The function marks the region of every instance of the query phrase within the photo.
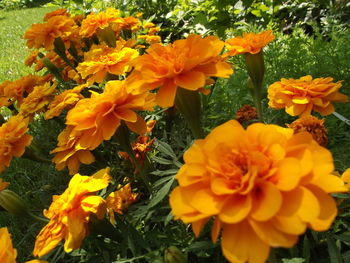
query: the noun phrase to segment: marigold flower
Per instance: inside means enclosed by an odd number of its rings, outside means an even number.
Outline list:
[[[69,126],[61,132],[58,137],[58,144],[56,148],[49,153],[51,154],[56,153],[56,154],[52,161],[56,164],[56,170],[63,170],[67,166],[69,170],[69,174],[73,175],[79,171],[80,165],[81,163],[86,164],[90,164],[94,162],[95,158],[87,147],[83,147],[78,143],[82,137],[83,133],[78,131],[74,131],[73,126]]]
[[[238,36],[230,39],[225,42],[227,50],[229,51],[224,55],[227,56],[234,56],[238,54],[247,53],[256,54],[260,52],[262,48],[275,39],[275,37],[272,32],[272,30],[268,30],[257,34],[251,33],[243,33],[242,37]]]
[[[146,22],[143,27],[146,29],[149,29],[155,27],[155,24],[151,22]]]
[[[107,187],[111,179],[108,168],[99,171],[91,176],[83,176],[79,174],[75,174],[70,181],[68,187],[63,194],[53,196],[53,201],[48,210],[44,210],[44,216],[50,219],[49,223],[41,230],[36,239],[33,255],[40,257],[48,253],[59,244],[61,240],[65,240],[64,246],[64,250],[68,253],[75,249],[79,248],[83,239],[88,233],[87,226],[91,213],[96,215],[99,219],[103,218],[106,212],[106,204],[104,199],[100,196],[96,196],[96,192]]]
[[[249,105],[244,105],[239,109],[237,110],[236,115],[236,120],[240,123],[246,122],[254,119],[258,119],[257,112],[256,108]]]
[[[322,146],[326,146],[328,142],[327,131],[324,125],[324,120],[320,120],[317,118],[311,115],[303,117],[302,117],[296,120],[290,124],[286,124],[287,126],[288,127],[293,129],[295,133],[304,132],[308,132],[312,135],[313,139],[317,142]]]
[[[51,95],[54,91],[57,85],[57,82],[52,85],[48,82],[43,85],[34,87],[33,91],[23,100],[23,102],[20,107],[19,111],[23,116],[27,116],[38,112],[42,110],[51,100]]]
[[[131,75],[128,78],[128,85],[137,92],[141,90],[148,90],[160,87],[156,99],[157,104],[163,107],[168,107],[173,106],[177,87],[179,87],[190,90],[197,90],[205,86],[206,79],[210,77],[229,77],[233,72],[230,64],[222,60],[220,53],[224,45],[224,43],[214,36],[201,38],[201,36],[192,34],[186,39],[178,40],[173,43],[166,46],[159,44],[153,44],[146,50],[147,54],[141,56],[134,60],[133,64],[135,68]]]
[[[286,79],[282,78],[280,81],[276,82],[269,86],[268,91],[269,107],[277,109],[285,108],[285,111],[292,116],[305,116],[310,115],[312,111],[318,112],[322,115],[328,115],[334,112],[334,107],[330,102],[348,102],[349,100],[347,96],[338,92],[342,85],[340,81],[334,83],[332,78],[318,78],[314,79],[309,75],[296,79]]]
[[[34,260],[27,261],[26,263],[49,263],[47,261],[43,260],[34,259]]]
[[[81,75],[84,79],[88,78],[88,83],[98,82],[99,83],[103,81],[108,73],[116,75],[120,75],[125,73],[131,70],[130,63],[132,60],[138,56],[138,52],[134,49],[120,45],[115,48],[111,48],[104,44],[98,45],[93,45],[90,50],[84,54],[84,61],[78,65],[77,70]]]
[[[123,210],[124,212],[131,204],[135,202],[139,194],[135,193],[134,194],[131,190],[130,182],[124,185],[125,186],[119,185],[117,187],[117,191],[111,193],[106,199],[107,206],[109,217],[110,222],[114,225],[116,224],[114,213],[117,212],[115,213],[123,214]]]
[[[24,38],[27,40],[26,45],[30,48],[34,48],[38,49],[42,47],[48,50],[54,50],[54,40],[60,37],[65,43],[69,48],[69,41],[71,37],[77,38],[77,31],[78,27],[73,19],[69,17],[61,15],[62,16],[52,16],[44,23],[33,24],[25,33]]]
[[[25,151],[25,147],[30,145],[33,137],[25,133],[28,131],[28,124],[29,120],[20,115],[15,115],[17,116],[12,116],[9,120],[0,127],[0,172],[2,172],[5,168],[9,166],[13,156],[18,157],[22,156]]]
[[[82,132],[83,134],[79,141],[79,145],[84,148],[86,147],[93,151],[103,140],[109,140],[115,132],[119,126],[121,121],[123,120],[129,128],[137,133],[142,134],[146,132],[146,122],[137,114],[133,111],[140,110],[152,110],[154,105],[154,94],[147,92],[135,95],[130,94],[128,91],[124,81],[110,81],[106,84],[104,92],[100,94],[93,92],[91,98],[88,98],[80,100],[73,109],[68,112],[66,124],[74,127],[75,132],[76,131]]]
[[[151,44],[160,43],[161,41],[161,37],[156,35],[150,35],[146,34],[148,35],[139,35],[137,36],[139,40],[140,39],[144,39],[147,43]]]
[[[186,223],[192,223],[193,232],[198,236],[202,228],[209,219],[213,217],[212,239],[215,243],[222,228],[222,240],[221,247],[226,258],[232,262],[264,263],[267,258],[271,246],[292,247],[296,242],[299,235],[305,232],[308,226],[317,231],[324,231],[328,229],[337,214],[336,202],[327,194],[347,190],[340,178],[332,174],[334,167],[332,156],[328,150],[320,146],[314,141],[308,132],[294,134],[292,129],[258,123],[252,124],[245,131],[237,121],[231,120],[217,127],[204,139],[195,141],[191,148],[185,152],[184,157],[185,164],[181,168],[176,176],[179,186],[174,189],[170,196],[170,203],[173,215]]]
[[[43,76],[35,76],[30,74],[17,80],[13,81],[6,81],[0,85],[0,106],[8,106],[12,104],[16,101],[18,102],[17,106],[20,106],[24,98],[28,96],[28,94],[32,92],[35,86],[42,85],[49,81],[52,77],[51,75]]]
[[[16,263],[17,251],[17,250],[13,248],[12,241],[9,233],[7,227],[2,227],[4,228],[0,228],[0,262],[5,263]]]
[[[35,63],[37,63],[38,59],[37,60],[38,55],[38,51],[34,50],[33,50],[27,58],[26,57],[24,64],[25,62],[25,65],[30,67]]]
[[[50,103],[48,107],[48,109],[45,113],[44,118],[47,119],[51,119],[51,118],[59,116],[63,110],[69,107],[73,107],[80,99],[85,98],[79,93],[88,85],[80,85],[72,89],[67,90],[56,96]]]
[[[69,14],[67,10],[62,8],[63,9],[58,9],[53,11],[46,14],[45,15],[43,20],[46,21],[48,21],[51,17],[56,16],[69,16]]]
[[[98,30],[104,29],[108,27],[121,20],[120,15],[120,11],[116,9],[111,8],[107,8],[106,12],[102,12],[98,14],[91,13],[83,20],[81,25],[79,34],[83,37],[87,38],[98,32]]]
[[[345,184],[349,191],[350,189],[350,168],[346,169],[348,170],[345,170],[341,177],[341,178]]]

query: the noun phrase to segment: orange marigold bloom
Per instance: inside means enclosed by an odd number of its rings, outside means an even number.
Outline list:
[[[275,39],[275,37],[272,32],[272,30],[268,30],[257,34],[251,33],[243,33],[243,37],[235,37],[226,41],[225,43],[228,50],[228,52],[224,54],[226,55],[224,56],[233,56],[238,54],[247,53],[256,54],[260,52],[262,48]]]
[[[229,77],[233,72],[231,65],[226,62],[220,57],[220,53],[224,45],[224,43],[214,36],[202,38],[201,36],[192,34],[186,39],[178,40],[173,43],[166,46],[159,44],[153,44],[146,51],[148,54],[143,55],[134,60],[133,64],[135,68],[131,75],[127,78],[130,88],[136,88],[134,91],[154,89],[160,86],[156,99],[157,104],[163,107],[168,107],[173,106],[177,87],[179,87],[190,90],[197,90],[205,86],[206,79],[210,77]]]
[[[349,191],[350,189],[350,168],[349,168],[342,174],[341,178],[345,184]]]
[[[25,62],[25,65],[30,67],[35,63],[37,63],[38,59],[37,60],[38,55],[38,51],[37,50],[33,50],[27,58],[26,57],[24,64]]]
[[[48,82],[43,85],[34,87],[33,91],[23,100],[23,102],[20,107],[19,111],[23,116],[27,116],[32,114],[37,113],[43,109],[51,100],[52,94],[54,91],[58,83],[54,83],[52,86],[50,82]]]
[[[258,123],[250,125],[246,130],[235,120],[231,120],[217,127],[204,139],[195,141],[191,148],[185,152],[184,157],[185,164],[181,168],[176,176],[179,186],[174,189],[170,196],[170,203],[173,215],[186,223],[192,223],[193,232],[198,236],[202,228],[209,219],[214,217],[212,232],[212,241],[216,241],[222,228],[222,240],[221,247],[226,258],[232,262],[238,262],[263,263],[267,259],[270,247],[292,247],[296,242],[299,235],[305,232],[308,226],[317,231],[324,231],[328,229],[337,214],[336,203],[328,193],[347,191],[344,184],[340,178],[332,174],[334,167],[332,156],[330,152],[317,144],[308,132],[294,134],[292,129]]]
[[[54,50],[54,40],[60,37],[67,45],[69,48],[69,39],[72,37],[77,38],[77,31],[78,27],[73,19],[69,17],[60,15],[62,16],[53,16],[47,20],[47,22],[40,24],[34,24],[25,32],[24,39],[27,39],[26,45],[30,48],[34,48],[38,49],[42,47],[48,50]]]
[[[80,147],[86,147],[93,151],[103,140],[109,140],[115,132],[119,126],[121,121],[123,120],[129,128],[137,133],[142,134],[146,132],[146,122],[134,111],[139,110],[153,110],[154,102],[154,94],[147,92],[135,95],[130,94],[128,91],[124,81],[110,81],[106,84],[104,92],[100,94],[93,92],[91,98],[88,98],[80,100],[73,109],[68,112],[66,124],[74,127],[75,132],[76,131],[84,132],[79,142]]]
[[[101,30],[113,25],[113,24],[118,22],[121,23],[120,12],[119,10],[111,8],[107,8],[106,12],[102,12],[98,14],[91,13],[83,20],[81,25],[79,34],[83,37],[87,38],[98,32],[98,30]]]
[[[258,119],[257,112],[256,108],[249,105],[244,105],[239,109],[237,110],[236,115],[236,120],[241,123],[249,121],[254,119]]]
[[[87,86],[85,83],[84,85],[80,85],[72,89],[67,90],[56,96],[50,104],[49,103],[48,109],[45,113],[44,118],[47,119],[51,119],[51,118],[59,116],[63,110],[69,107],[73,107],[79,100],[85,98],[79,93]]]
[[[151,44],[160,43],[161,41],[161,37],[156,35],[138,35],[138,37],[137,35],[138,39],[144,39],[147,43]]]
[[[56,148],[49,153],[51,154],[56,153],[56,154],[52,161],[56,164],[56,170],[63,170],[67,166],[69,170],[69,174],[73,175],[79,171],[80,165],[81,163],[86,164],[90,164],[94,162],[95,158],[87,147],[82,147],[79,142],[83,135],[83,133],[78,131],[74,131],[73,126],[69,126],[61,132],[58,137],[58,144]]]
[[[45,15],[43,20],[46,21],[48,21],[51,17],[58,16],[69,16],[69,14],[67,10],[65,9],[58,9],[56,10],[55,10],[46,14]]]
[[[103,218],[106,212],[106,204],[104,199],[100,196],[96,196],[96,192],[107,187],[111,179],[108,168],[99,171],[91,176],[83,176],[79,174],[75,174],[70,181],[68,187],[63,194],[53,196],[53,201],[48,210],[44,210],[43,214],[51,221],[41,230],[36,239],[33,255],[40,257],[48,253],[59,244],[61,240],[65,240],[64,246],[64,250],[68,253],[75,249],[79,248],[84,237],[88,234],[88,230],[87,226],[91,213],[96,215],[99,219]]]
[[[116,48],[109,47],[105,44],[93,45],[90,50],[84,54],[84,61],[78,65],[77,70],[81,75],[84,79],[88,78],[88,83],[98,82],[99,83],[104,80],[108,73],[116,75],[120,75],[125,73],[131,70],[130,63],[132,60],[138,56],[138,52],[134,49],[128,47],[124,47],[120,42]]]
[[[111,193],[106,199],[107,206],[109,217],[110,222],[114,225],[116,224],[114,213],[117,212],[115,213],[123,214],[123,210],[124,212],[131,204],[135,202],[139,194],[135,193],[134,194],[131,190],[130,182],[124,185],[125,186],[119,185],[117,187],[117,191]],[[128,180],[123,180],[126,181]]]
[[[2,227],[4,228],[0,228],[0,262],[3,263],[16,263],[17,251],[17,250],[13,248],[11,237],[8,231],[7,227]]]
[[[28,96],[28,94],[32,92],[35,86],[42,85],[49,81],[52,77],[51,75],[43,76],[35,76],[30,74],[17,80],[13,81],[6,81],[0,85],[0,106],[8,106],[12,104],[16,101],[18,102],[17,106],[20,106],[24,98]]]
[[[292,116],[305,116],[310,115],[312,111],[318,112],[322,115],[328,115],[334,112],[334,107],[330,102],[348,102],[349,100],[347,96],[338,92],[342,85],[340,81],[334,83],[332,78],[318,78],[314,79],[309,75],[296,79],[286,79],[282,78],[280,81],[276,82],[269,86],[268,91],[269,107],[277,109],[285,108],[285,111]]]
[[[326,146],[328,142],[327,131],[324,125],[324,119],[320,120],[317,118],[311,115],[303,117],[302,117],[296,120],[290,124],[286,124],[288,127],[293,129],[295,133],[304,132],[309,132],[312,136],[314,140],[318,142],[321,146]]]
[[[2,172],[5,168],[9,166],[13,156],[18,157],[22,156],[25,151],[25,147],[30,145],[33,137],[25,133],[28,131],[28,124],[29,120],[20,115],[15,115],[17,116],[12,116],[9,120],[0,127],[0,172]]]

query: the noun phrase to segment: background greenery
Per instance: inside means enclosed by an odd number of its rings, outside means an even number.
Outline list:
[[[31,8],[35,1],[17,1],[1,0],[0,5],[0,76],[0,81],[16,79],[31,72],[22,62],[28,53],[22,38],[24,31],[33,23],[41,21],[44,14],[58,7],[68,8],[75,13],[85,13],[102,10],[111,6],[131,13],[140,12],[162,28],[161,35],[165,42],[176,40],[192,32],[204,34],[217,34],[223,39],[249,31],[259,32],[271,27],[277,38],[265,48],[266,74],[264,88],[264,111],[267,122],[283,125],[295,119],[280,111],[267,108],[266,90],[269,85],[283,78],[297,78],[309,74],[315,77],[333,77],[335,81],[343,80],[342,92],[350,96],[350,39],[349,18],[350,4],[346,1],[287,1],[171,0],[167,1],[155,0],[114,0],[109,1],[71,0],[51,0],[48,7]],[[118,217],[117,242],[99,235],[91,229],[92,234],[84,242],[82,248],[69,255],[62,252],[62,246],[54,250],[50,262],[163,262],[163,251],[173,244],[188,254],[189,262],[225,262],[218,244],[210,244],[209,227],[203,231],[200,238],[195,239],[189,227],[171,218],[167,195],[175,184],[173,176],[181,165],[183,152],[192,143],[192,139],[181,117],[159,109],[145,118],[159,120],[153,134],[158,139],[149,157],[154,171],[148,175],[154,186],[151,195],[141,194],[140,200],[130,208],[125,216]],[[347,248],[350,244],[349,195],[339,195],[339,215],[332,229],[324,233],[307,232],[293,249],[276,249],[270,258],[270,262],[296,263],[301,262],[350,262],[350,253]],[[52,194],[62,194],[70,178],[65,171],[57,172],[52,164],[39,162],[21,158],[12,161],[11,167],[2,174],[3,178],[11,183],[10,188],[24,197],[33,211],[39,213],[50,204]],[[235,117],[235,112],[244,104],[252,104],[252,100],[246,89],[247,76],[243,56],[232,58],[235,72],[229,80],[221,80],[216,83],[211,94],[203,97],[203,124],[207,133],[217,125]],[[36,235],[43,225],[30,219],[16,218],[0,211],[0,226],[8,226],[14,238],[14,246],[18,248],[19,256],[18,263],[29,259]],[[350,126],[332,115],[326,118],[326,126],[329,132],[329,148],[333,154],[337,171],[341,173],[350,166]],[[43,121],[40,117],[30,126],[34,142],[43,158],[50,159],[49,151],[54,148],[59,131],[63,129],[63,121]],[[113,174],[120,177],[130,174],[133,170],[127,162],[117,158],[117,146],[106,143],[95,152],[105,164],[114,167]],[[337,104],[335,110],[350,120],[350,104]],[[82,174],[90,174],[99,168],[92,165],[82,167]]]

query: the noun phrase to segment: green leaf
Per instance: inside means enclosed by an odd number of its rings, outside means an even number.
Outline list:
[[[242,0],[243,5],[246,10],[248,8],[253,4],[254,0]]]
[[[305,261],[305,259],[301,258],[294,258],[290,259],[282,259],[282,262],[285,263],[304,263]]]
[[[165,197],[169,192],[174,181],[174,177],[171,177],[173,178],[169,180],[155,195],[151,200],[149,204],[148,205],[149,208],[153,207],[163,200]]]
[[[152,156],[151,159],[156,162],[160,164],[168,165],[173,164],[173,161],[163,158],[155,156]]]
[[[339,240],[345,242],[349,242],[350,244],[350,231],[347,231],[339,235],[333,235],[333,237]]]
[[[330,259],[330,263],[341,263],[343,262],[342,259],[340,252],[340,250],[337,246],[335,240],[329,236],[327,239],[328,251]]]
[[[159,140],[156,140],[155,143],[154,142],[156,148],[162,153],[170,157],[175,160],[177,157],[170,145],[166,143]]]

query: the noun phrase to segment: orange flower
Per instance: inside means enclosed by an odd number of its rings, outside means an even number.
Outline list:
[[[35,86],[43,85],[53,77],[51,75],[43,76],[35,76],[30,74],[17,80],[13,81],[6,81],[0,85],[0,106],[8,106],[12,104],[16,101],[18,102],[17,106],[20,106],[23,100],[28,94],[32,92]]]
[[[229,77],[233,72],[230,64],[224,62],[219,54],[225,44],[216,37],[212,36],[204,38],[198,35],[193,34],[186,39],[178,40],[171,44],[164,46],[161,44],[153,44],[146,50],[148,54],[143,55],[134,60],[133,64],[136,68],[128,78],[128,85],[137,92],[153,89],[160,87],[156,99],[157,104],[163,107],[168,107],[173,106],[177,88],[178,87],[190,90],[197,90],[205,86],[206,79],[210,77]]]
[[[107,12],[102,12],[98,14],[90,13],[82,22],[79,34],[83,37],[88,38],[86,37],[90,37],[94,34],[101,30],[113,25],[121,20],[120,15],[120,11],[112,8],[110,8],[105,11]]]
[[[46,21],[48,21],[51,17],[56,16],[69,16],[69,15],[66,9],[59,9],[55,10],[46,14],[45,15],[43,20]]]
[[[80,147],[86,147],[93,151],[103,140],[109,140],[119,126],[121,121],[123,120],[129,128],[137,133],[142,134],[146,132],[146,123],[139,115],[134,112],[136,110],[152,110],[154,105],[154,95],[148,92],[143,93],[141,94],[133,95],[128,92],[124,81],[110,81],[106,84],[104,92],[100,94],[93,92],[91,98],[88,98],[80,100],[73,109],[68,112],[66,124],[74,127],[75,132],[76,131],[82,132],[83,134],[79,142]]]
[[[30,55],[26,58],[24,64],[25,62],[25,65],[30,67],[35,63],[37,63],[38,59],[37,60],[38,55],[38,51],[35,50],[31,52]]]
[[[117,212],[115,213],[123,214],[123,211],[127,209],[131,204],[135,202],[139,194],[131,192],[131,188],[130,183],[128,183],[124,185],[125,186],[119,185],[117,187],[117,191],[111,193],[106,199],[107,206],[109,217],[110,222],[114,225],[116,224],[114,213]],[[123,180],[126,181],[128,180]]]
[[[67,90],[56,96],[50,104],[49,103],[48,109],[45,113],[44,118],[46,119],[50,119],[54,117],[59,116],[64,109],[68,107],[73,107],[80,99],[85,98],[79,93],[88,85],[80,85],[72,89]]]
[[[324,231],[328,229],[337,214],[336,202],[327,194],[347,190],[340,178],[332,174],[334,167],[332,156],[328,150],[320,146],[314,141],[309,133],[302,133],[294,134],[292,129],[258,123],[250,125],[245,131],[237,121],[231,120],[217,127],[204,139],[195,141],[191,148],[185,152],[184,157],[185,164],[181,168],[176,177],[180,185],[174,189],[170,196],[170,203],[173,215],[186,223],[192,223],[192,228],[197,237],[207,221],[213,217],[212,240],[216,241],[222,228],[222,240],[221,247],[226,258],[232,262],[239,262],[262,263],[267,259],[270,247],[292,247],[296,242],[299,235],[305,232],[308,226],[317,231]]]
[[[80,163],[89,164],[93,162],[95,157],[89,152],[101,144],[103,140],[109,140],[116,131],[119,126],[122,119],[130,129],[140,134],[146,133],[146,123],[139,115],[134,112],[136,110],[152,110],[154,103],[154,95],[148,92],[141,94],[133,95],[128,93],[124,81],[111,81],[106,84],[104,92],[100,94],[93,92],[91,98],[86,98],[81,100],[68,112],[66,123],[68,127],[59,135],[58,142],[58,146],[50,153],[57,153],[53,160],[56,165],[56,169],[61,170],[68,165],[70,175],[73,174],[79,170]]]
[[[299,78],[301,79],[286,79],[282,78],[281,81],[276,82],[269,86],[268,91],[269,106],[272,108],[279,109],[284,108],[287,113],[292,116],[303,116],[310,115],[312,111],[318,112],[322,115],[328,115],[335,111],[331,102],[348,102],[349,100],[347,96],[338,92],[342,85],[340,81],[334,83],[332,78],[318,78],[314,79],[309,75]]]
[[[28,116],[32,114],[37,113],[43,109],[50,101],[53,93],[57,85],[57,82],[52,85],[48,82],[43,85],[34,87],[33,91],[24,99],[22,104],[21,104],[19,112],[24,116]]]
[[[304,132],[309,132],[312,136],[314,140],[318,142],[321,146],[326,146],[328,142],[327,134],[327,130],[324,126],[324,120],[320,120],[313,116],[309,115],[309,116],[302,117],[296,120],[290,124],[286,124],[287,126],[288,127],[293,129],[295,133]]]
[[[345,184],[349,191],[350,189],[350,168],[349,168],[342,174],[341,178]]]
[[[73,126],[69,126],[61,132],[58,137],[58,144],[56,148],[49,153],[51,154],[56,153],[56,154],[52,161],[56,164],[56,170],[63,170],[67,166],[69,170],[69,174],[73,175],[79,171],[80,165],[81,163],[86,164],[90,164],[94,162],[95,158],[87,147],[81,147],[79,142],[83,134],[82,132],[78,132],[73,130]]]
[[[138,56],[138,52],[133,49],[128,47],[124,47],[123,44],[119,43],[116,48],[111,48],[104,44],[97,45],[93,45],[90,50],[84,54],[84,62],[80,63],[77,68],[78,71],[84,79],[88,78],[88,83],[98,82],[99,83],[103,81],[108,73],[116,75],[121,75],[131,70],[130,62]]]
[[[0,127],[0,172],[2,172],[5,168],[9,166],[13,156],[18,157],[22,156],[25,151],[25,147],[30,145],[33,137],[25,133],[28,131],[28,119],[20,115],[15,115],[17,116],[12,116],[9,120]]]
[[[12,243],[10,235],[8,231],[7,227],[2,227],[4,228],[0,228],[0,262],[5,263],[16,263],[17,251],[18,250],[14,249]]]
[[[7,188],[9,184],[8,182],[4,182],[1,177],[0,180],[0,191],[1,191]]]
[[[243,37],[235,37],[226,41],[226,47],[229,51],[223,56],[234,56],[238,54],[247,53],[256,54],[260,52],[262,48],[275,39],[275,37],[272,32],[272,30],[268,30],[257,34],[251,33],[243,33]]]
[[[34,24],[25,32],[24,39],[27,39],[26,45],[30,48],[34,48],[38,49],[42,47],[48,50],[54,50],[54,40],[59,37],[66,43],[68,48],[70,46],[69,42],[70,38],[77,38],[77,30],[78,28],[75,22],[72,18],[62,15],[60,16],[53,16],[48,19],[46,23],[39,24]]]
[[[236,120],[241,123],[253,120],[254,119],[258,119],[257,112],[256,108],[249,105],[243,105],[236,113]]]
[[[79,248],[83,239],[88,233],[87,226],[91,213],[96,215],[99,219],[103,218],[106,212],[106,204],[104,199],[100,196],[96,196],[96,192],[107,187],[111,179],[108,168],[99,171],[91,176],[83,176],[79,174],[74,175],[64,193],[58,196],[53,196],[53,201],[48,210],[44,210],[44,215],[51,221],[41,230],[36,239],[33,255],[40,257],[47,254],[61,242],[61,240],[65,240],[64,246],[64,250],[68,253],[75,249]]]
[[[151,44],[160,43],[161,41],[161,37],[156,35],[138,35],[137,38],[140,39],[144,39],[147,43]]]

